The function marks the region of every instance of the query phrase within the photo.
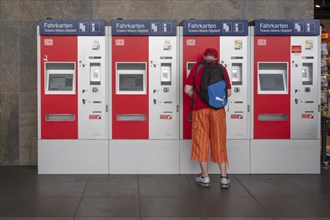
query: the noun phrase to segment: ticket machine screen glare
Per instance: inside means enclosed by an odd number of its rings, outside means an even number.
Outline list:
[[[312,63],[304,63],[302,69],[302,84],[305,85],[312,85],[313,83],[313,68]]]
[[[263,91],[285,91],[284,80],[284,78],[283,74],[259,74],[260,86],[260,90]]]
[[[232,84],[235,85],[242,85],[242,64],[240,63],[233,63],[231,69],[231,74]]]

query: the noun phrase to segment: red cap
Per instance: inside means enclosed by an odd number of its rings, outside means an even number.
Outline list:
[[[212,55],[216,57],[217,59],[218,57],[218,51],[216,49],[212,48],[207,48],[204,53],[203,55],[205,56],[208,55]]]

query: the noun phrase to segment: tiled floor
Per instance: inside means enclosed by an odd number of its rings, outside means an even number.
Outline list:
[[[222,190],[219,185],[219,177],[211,174],[212,186],[208,189],[195,185],[193,181],[194,175],[37,175],[36,167],[0,167],[1,188],[0,201],[0,219],[34,219],[38,220],[49,219],[53,220],[62,219],[144,219],[226,219],[230,220],[239,219],[261,220],[266,219],[330,219],[330,172],[325,169],[321,175],[231,175],[232,183],[230,190]]]

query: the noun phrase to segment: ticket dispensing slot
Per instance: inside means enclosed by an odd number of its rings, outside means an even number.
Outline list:
[[[302,84],[305,85],[312,85],[313,83],[313,63],[303,63],[302,70]]]
[[[288,115],[286,114],[258,114],[258,120],[261,121],[287,121],[288,119]]]
[[[116,63],[116,94],[146,94],[146,63]]]
[[[171,66],[173,65],[170,63],[161,63],[161,78],[160,76],[161,81],[161,85],[171,85],[172,70]]]
[[[116,120],[119,121],[146,121],[146,115],[144,114],[116,114]]]
[[[74,63],[45,63],[46,74],[45,81],[46,79],[45,86],[45,94],[75,94],[75,67]]]
[[[101,68],[100,63],[90,63],[90,85],[100,85],[101,83]]]
[[[288,64],[286,63],[258,63],[258,94],[288,94],[287,85],[287,74]]]
[[[231,74],[232,81],[232,85],[242,85],[242,63],[232,63]]]
[[[74,121],[75,119],[75,115],[73,114],[46,114],[45,119],[47,121]]]

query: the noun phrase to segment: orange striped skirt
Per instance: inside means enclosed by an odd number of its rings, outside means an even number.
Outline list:
[[[224,108],[218,110],[210,108],[198,110],[192,112],[192,146],[191,159],[196,160],[202,162],[209,162],[209,149],[211,149],[211,156],[210,160],[215,163],[228,163],[228,160],[226,146],[226,113]]]

